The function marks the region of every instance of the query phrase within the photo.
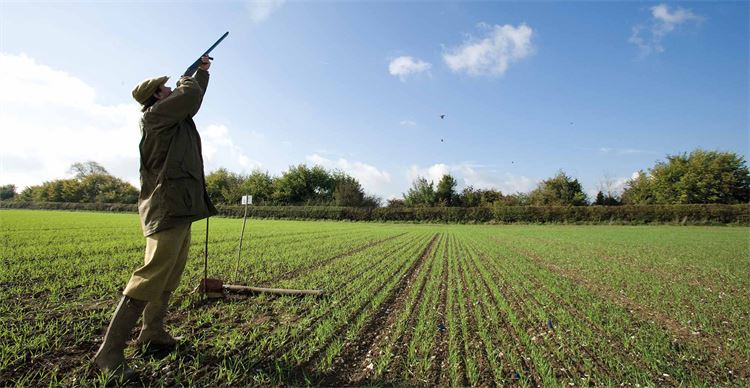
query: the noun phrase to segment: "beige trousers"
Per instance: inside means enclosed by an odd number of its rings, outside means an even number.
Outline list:
[[[158,301],[163,292],[170,292],[176,289],[186,264],[191,238],[191,222],[158,232],[146,237],[146,244],[144,260],[144,265],[136,270],[132,275],[122,295],[143,301]]]

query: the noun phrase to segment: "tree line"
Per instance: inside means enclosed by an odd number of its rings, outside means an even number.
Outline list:
[[[35,202],[62,202],[85,203],[137,203],[139,191],[131,184],[108,173],[106,169],[96,162],[90,161],[82,163],[74,163],[69,170],[74,174],[74,178],[48,181],[39,185],[26,187],[21,193],[16,193],[16,186],[12,184],[0,186],[0,200],[13,200]]]
[[[292,166],[278,177],[259,170],[244,175],[221,168],[205,176],[208,195],[215,204],[237,205],[243,195],[252,195],[254,204],[272,206],[306,205],[312,206],[367,207],[372,208],[384,206],[396,208],[433,207],[546,206],[685,204],[737,204],[750,202],[750,173],[743,157],[731,152],[711,151],[697,149],[688,154],[668,155],[665,161],[660,161],[646,171],[640,170],[635,177],[627,181],[622,192],[614,192],[611,187],[597,193],[596,198],[588,199],[579,181],[561,170],[554,176],[544,180],[528,193],[505,194],[496,189],[479,189],[469,186],[459,190],[457,180],[449,174],[443,175],[436,184],[423,177],[417,177],[402,198],[389,200],[384,204],[380,198],[366,193],[355,178],[341,171],[330,171],[318,166],[310,167],[304,164]],[[50,181],[37,186],[28,187],[18,194],[14,185],[0,186],[0,200],[11,200],[45,202],[112,203],[137,203],[138,190],[127,182],[112,176],[99,164],[90,161],[74,164],[71,168],[75,178]]]

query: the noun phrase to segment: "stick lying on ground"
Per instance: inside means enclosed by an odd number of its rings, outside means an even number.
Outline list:
[[[206,278],[202,280],[196,290],[204,294],[210,298],[220,298],[224,296],[224,292],[243,294],[268,294],[283,295],[306,296],[325,296],[324,290],[310,290],[288,289],[268,288],[237,285],[225,284],[219,279]]]
[[[223,289],[230,292],[254,294],[266,293],[284,295],[295,295],[304,296],[302,295],[321,296],[325,295],[323,290],[309,290],[287,289],[253,287],[237,285],[224,285]]]

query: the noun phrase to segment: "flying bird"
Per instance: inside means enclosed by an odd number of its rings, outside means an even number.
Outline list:
[[[445,114],[441,114],[440,117],[442,119],[444,119],[446,115]]]

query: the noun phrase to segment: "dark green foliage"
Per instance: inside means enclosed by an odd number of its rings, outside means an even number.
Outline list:
[[[80,202],[101,203],[136,203],[138,199],[138,190],[130,184],[118,178],[112,176],[108,174],[95,173],[79,178],[81,198]]]
[[[537,188],[530,193],[530,201],[532,205],[541,206],[579,206],[587,204],[587,200],[586,195],[583,191],[580,182],[576,179],[569,177],[561,170],[557,175],[540,183]]]
[[[273,193],[273,180],[269,173],[258,170],[254,170],[250,175],[246,177],[241,186],[242,195],[253,195],[253,203],[261,205],[266,203],[270,203]]]
[[[332,175],[334,190],[333,197],[335,206],[375,207],[380,206],[380,200],[377,196],[366,195],[359,182],[354,178],[340,171],[335,171]]]
[[[8,200],[12,199],[17,196],[16,190],[16,186],[12,184],[10,184],[6,185],[0,186],[0,200]]]
[[[354,178],[342,172],[337,171],[329,172],[318,166],[311,167],[301,164],[297,166],[292,166],[279,177],[271,177],[268,172],[254,171],[248,176],[233,173],[221,168],[205,176],[208,195],[215,204],[238,205],[243,195],[253,195],[253,205],[326,205],[349,206],[380,206],[380,198],[366,195],[358,181]]]
[[[258,218],[291,219],[314,219],[368,221],[437,222],[446,223],[555,223],[632,224],[750,224],[750,204],[726,205],[722,204],[662,205],[586,206],[510,206],[498,204],[491,207],[379,207],[295,206],[250,206],[248,216]],[[137,206],[133,204],[25,202],[21,201],[0,202],[0,208],[14,208],[137,212]],[[243,217],[244,206],[218,206],[221,215],[231,217]]]
[[[430,207],[435,205],[436,200],[436,196],[433,183],[422,177],[418,177],[413,181],[412,186],[404,196],[404,205],[408,207]]]
[[[593,205],[606,206],[616,206],[621,204],[619,200],[608,193],[605,197],[604,192],[600,191],[597,194],[595,202],[591,204]]]
[[[244,193],[242,189],[244,178],[240,175],[221,168],[212,172],[205,177],[206,190],[212,202],[215,204],[221,203],[226,204],[239,204],[241,198]]]
[[[469,186],[464,188],[461,192],[459,196],[460,197],[461,205],[465,207],[476,207],[481,205],[481,190],[477,190],[472,187],[474,186]]]
[[[303,164],[291,167],[273,182],[274,190],[272,197],[276,203],[289,205],[292,204],[325,204],[330,202],[333,198],[334,182],[332,177],[322,167],[316,166],[310,168]]]
[[[605,201],[604,195],[601,190],[597,194],[595,202],[594,201],[593,205],[604,205],[604,199]]]
[[[625,204],[651,204],[655,203],[655,199],[652,180],[645,172],[641,170],[636,177],[628,181],[622,195],[622,202]]]
[[[383,206],[382,205],[382,200],[381,198],[374,195],[365,195],[360,206],[365,207],[375,208]]]
[[[473,186],[468,186],[462,190],[462,191],[458,196],[457,201],[460,205],[465,207],[486,206],[490,206],[500,202],[504,202],[507,198],[500,191],[492,189],[474,189]]]
[[[102,167],[94,162],[86,162],[85,164],[79,163],[74,164],[71,169],[77,176],[72,179],[63,179],[45,182],[41,185],[26,187],[16,199],[24,201],[53,202],[105,203],[115,203],[132,204],[138,201],[138,190],[129,183],[111,175]]]
[[[400,208],[405,207],[405,201],[402,199],[394,198],[387,200],[387,204],[386,206],[390,208]]]
[[[246,176],[230,172],[223,168],[212,172],[206,176],[206,188],[209,196],[213,203],[218,204],[225,204],[232,205],[239,204],[243,195],[253,195],[253,204],[265,204],[271,201],[273,190],[273,181],[271,177],[268,173],[257,170],[253,171],[250,175]]]
[[[635,179],[629,181],[626,189],[623,193],[623,202],[631,204],[644,204],[648,203],[665,204],[723,203],[727,204],[746,203],[750,200],[750,172],[743,157],[731,152],[709,151],[697,149],[688,154],[668,155],[666,162],[659,162],[646,174],[642,173]]]
[[[347,178],[338,179],[336,183],[333,196],[335,205],[338,206],[360,206],[362,203],[364,198],[364,194],[359,183],[354,179],[350,177],[345,177]]]
[[[456,180],[449,174],[445,174],[438,183],[437,187],[435,191],[435,201],[438,206],[457,206],[459,203],[459,199],[455,191],[457,184]]]
[[[508,195],[503,197],[499,204],[507,206],[525,206],[530,205],[530,195],[527,193],[516,192],[518,193]]]

